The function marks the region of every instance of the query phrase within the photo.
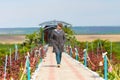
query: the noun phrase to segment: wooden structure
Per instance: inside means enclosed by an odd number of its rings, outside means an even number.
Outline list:
[[[62,23],[64,25],[62,26],[68,27],[72,25],[63,21],[59,21],[55,20],[52,21],[47,21],[40,24],[39,25],[39,26],[44,28],[44,38],[45,42],[50,44],[50,38],[52,30],[54,30],[57,26],[58,23]]]

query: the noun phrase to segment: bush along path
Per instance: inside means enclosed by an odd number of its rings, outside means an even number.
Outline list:
[[[84,48],[83,48],[81,44],[81,46],[77,46],[73,47],[70,45],[66,45],[65,48],[65,52],[73,58],[77,60],[78,61],[82,62],[83,63],[85,67],[87,67],[92,70],[97,72],[101,76],[105,79],[103,80],[120,80],[120,67],[118,64],[117,70],[111,63],[111,62],[114,63],[114,62],[117,63],[113,60],[115,60],[114,56],[111,56],[111,53],[109,57],[111,58],[108,58],[108,53],[106,49],[101,45],[103,43],[99,43],[100,45],[100,46],[98,45],[95,52],[95,50],[93,50],[93,44],[92,42],[91,46],[91,50],[88,50],[88,48],[90,48],[88,45],[88,44],[87,42]],[[112,53],[112,44],[110,48],[111,50],[110,52]]]
[[[25,53],[24,54],[20,53],[20,50],[19,50],[17,45],[15,45],[15,49],[12,54],[11,48],[9,51],[10,51],[9,55],[7,55],[1,58],[2,62],[3,60],[3,65],[0,65],[0,80],[30,80],[31,78],[31,74],[38,68],[38,64],[41,63],[42,60],[45,56],[47,51],[48,45],[43,46],[41,45],[38,46],[33,48],[32,50],[28,51]]]

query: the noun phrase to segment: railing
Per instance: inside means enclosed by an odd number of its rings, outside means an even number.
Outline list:
[[[0,77],[2,80],[29,80],[31,79],[31,75],[35,70],[36,69],[37,69],[39,64],[41,63],[43,58],[44,58],[48,48],[48,45],[42,46],[35,48],[32,49],[34,50],[29,51],[23,56],[19,55],[22,53],[19,53],[19,50],[17,45],[15,45],[15,49],[16,50],[12,51],[16,53],[12,53],[11,49],[9,50],[10,52],[9,57],[7,54],[6,57],[2,60],[6,61],[4,63],[4,69],[3,67],[1,68],[0,69],[1,72]]]
[[[84,49],[80,50],[80,49],[76,47],[72,48],[69,44],[69,47],[67,44],[64,49],[65,49],[65,52],[78,61],[81,61],[84,65],[85,67],[89,67],[90,68],[94,71],[96,71],[96,69],[101,68],[102,68],[101,73],[102,72],[104,76],[104,80],[108,80],[108,67],[110,67],[111,68],[113,73],[115,74],[116,78],[116,80],[120,80],[120,78],[114,70],[110,61],[107,56],[107,52],[100,51],[102,52],[98,55],[98,52],[96,56],[93,55],[89,55],[87,52],[88,48],[88,42],[87,45],[86,49]],[[94,60],[94,63],[92,58],[95,58],[96,57],[96,59],[100,59],[99,58],[101,59],[97,61],[97,60],[95,61],[99,62],[97,63],[98,65],[97,67]],[[103,69],[104,71],[103,73],[102,71]],[[110,58],[111,60],[111,57]]]

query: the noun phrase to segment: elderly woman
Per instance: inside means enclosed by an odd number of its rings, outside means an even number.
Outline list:
[[[66,40],[64,31],[62,29],[63,25],[60,23],[58,23],[57,28],[52,31],[50,39],[52,43],[53,47],[53,51],[54,51],[56,55],[57,66],[59,69],[60,66],[62,55],[63,50],[64,52],[64,46],[65,40]]]

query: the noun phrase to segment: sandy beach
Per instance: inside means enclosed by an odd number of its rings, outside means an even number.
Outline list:
[[[86,41],[90,42],[96,40],[96,39],[107,40],[114,42],[120,42],[120,35],[75,35],[75,37],[76,37],[78,41]]]
[[[4,44],[8,44],[21,43],[25,40],[25,35],[0,35],[0,43]]]
[[[84,41],[82,42],[89,41],[90,42],[96,40],[97,39],[108,40],[114,42],[120,42],[120,35],[75,35],[76,39],[79,41]],[[25,40],[25,35],[0,35],[0,43],[4,44],[8,44],[21,43]]]

